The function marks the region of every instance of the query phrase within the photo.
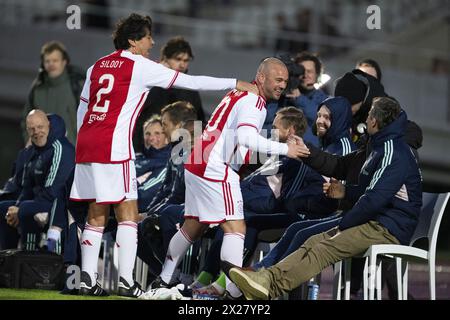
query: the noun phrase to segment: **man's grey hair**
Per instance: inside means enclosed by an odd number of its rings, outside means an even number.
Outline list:
[[[378,128],[380,130],[384,128],[397,119],[402,110],[398,102],[392,98],[384,97],[374,98],[372,105],[372,108],[369,113],[369,115],[377,120]]]

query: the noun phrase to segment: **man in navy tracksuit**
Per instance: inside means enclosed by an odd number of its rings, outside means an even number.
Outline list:
[[[301,214],[306,218],[314,216],[323,216],[336,209],[334,201],[328,201],[328,207],[319,201],[317,197],[326,202],[330,199],[323,197],[322,186],[325,181],[322,176],[308,167],[300,161],[281,156],[279,160],[268,160],[265,164],[252,174],[246,177],[241,183],[241,189],[243,194],[244,204],[244,209],[253,213],[261,215],[289,211],[286,207],[287,202],[294,194],[301,195],[297,199],[297,205],[303,209],[291,213],[296,214]]]
[[[269,160],[259,169],[240,183],[243,197],[245,218],[247,227],[245,247],[248,252],[245,257],[251,256],[257,244],[257,236],[259,232],[268,229],[286,228],[294,222],[303,220],[327,217],[337,209],[337,201],[324,196],[322,188],[325,179],[319,174],[298,160],[282,157],[277,161]],[[307,126],[304,113],[294,107],[287,107],[278,111],[274,121],[274,128],[279,130],[279,141],[286,141],[289,137],[283,132],[291,130],[290,134],[303,135]],[[277,214],[281,212],[285,214]]]
[[[278,160],[270,158],[265,164],[256,171],[244,179],[241,183],[241,188],[243,196],[245,210],[257,214],[267,214],[279,212],[288,212],[294,215],[300,214],[304,215],[303,219],[308,218],[325,216],[336,209],[336,202],[324,197],[322,190],[322,186],[325,181],[323,177],[319,174],[305,165],[300,161],[281,156]],[[287,133],[303,136],[307,126],[306,118],[303,112],[293,107],[287,107],[278,111],[274,121],[273,127],[279,131],[279,140],[283,142],[288,139]],[[288,204],[293,197],[298,209],[289,211]]]
[[[194,131],[194,120],[196,116],[195,110],[191,104],[187,102],[180,101],[166,106],[161,112],[161,116],[164,133],[172,141],[169,145],[171,149],[171,156],[164,170],[163,182],[160,185],[158,191],[151,201],[146,210],[148,216],[138,225],[138,242],[137,255],[148,264],[153,273],[159,274],[161,270],[161,265],[164,260],[168,245],[172,237],[178,230],[177,223],[179,227],[184,220],[184,202],[185,196],[184,173],[184,162],[187,157],[187,150],[191,148],[185,143],[191,143]],[[189,131],[191,137],[184,136],[176,138],[176,130],[182,128]],[[155,232],[156,228],[162,232]]]
[[[360,172],[358,186],[343,185],[335,179],[324,185],[327,195],[334,198],[346,198],[357,199],[355,205],[346,214],[337,227],[308,239],[302,247],[272,267],[255,272],[247,271],[237,267],[232,267],[229,272],[231,278],[249,299],[265,299],[276,297],[295,288],[300,284],[310,279],[328,266],[338,261],[362,253],[373,244],[408,244],[416,227],[422,203],[422,195],[421,174],[415,157],[410,148],[403,140],[403,136],[407,122],[407,115],[393,99],[384,97],[375,99],[366,121],[367,131],[370,136],[369,147],[370,153]]]
[[[339,97],[325,99],[318,107],[317,118],[313,128],[313,133],[318,136],[322,151],[332,154],[343,156],[351,152],[356,148],[351,139],[350,134],[350,130],[352,123],[352,117],[351,106],[347,99]],[[336,208],[336,206],[332,207],[328,204],[328,210],[325,202],[316,194],[315,198],[310,197],[308,202],[314,203],[317,208],[323,207],[323,215],[307,215],[308,219],[291,224],[276,245],[262,260],[253,266],[254,268],[269,267],[281,260],[296,250],[310,237],[314,235],[327,230],[338,225],[341,219],[340,214],[331,214]],[[285,205],[289,213],[297,213],[311,208],[311,205],[305,207],[304,194],[310,191],[307,189],[301,188],[285,199]],[[315,170],[308,169],[318,175],[323,179]],[[320,195],[322,195],[322,189],[323,183],[320,186]],[[335,209],[330,212],[330,208]]]
[[[340,97],[335,97],[324,100],[317,109],[317,114],[316,121],[313,126],[312,131],[319,139],[319,143],[322,150],[329,153],[344,156],[357,148],[352,141],[350,131],[352,120],[351,106],[347,99]],[[337,208],[335,203],[330,203],[329,199],[324,201],[321,197],[321,185],[319,192],[313,190],[309,187],[305,186],[287,194],[284,198],[285,205],[287,212],[292,213],[306,212],[306,218],[310,219],[314,219],[326,217]],[[304,165],[309,171],[322,178],[317,172]],[[330,208],[335,209],[330,212]]]
[[[144,141],[142,153],[136,154],[135,164],[138,187],[138,208],[139,212],[145,212],[148,206],[155,196],[164,179],[166,171],[166,166],[170,157],[172,146],[168,144],[168,140],[163,130],[161,120],[159,116],[155,115],[145,122],[143,126],[143,131]]]
[[[343,97],[333,97],[325,100],[320,104],[317,110],[318,114],[312,129],[313,133],[318,136],[321,149],[331,154],[341,155],[345,155],[356,149],[356,147],[352,141],[350,129],[352,125],[352,113],[351,106],[347,99]],[[323,131],[320,129],[324,125],[321,119],[321,115],[329,117],[330,124],[325,127]]]
[[[67,184],[73,175],[74,163],[74,147],[65,136],[66,131],[63,119],[57,115],[47,115],[39,110],[32,110],[27,117],[27,130],[30,136],[32,143],[29,156],[26,160],[22,176],[22,189],[17,201],[5,201],[0,203],[0,243],[4,249],[17,247],[17,241],[10,241],[11,235],[17,235],[19,230],[23,248],[32,250],[38,246],[40,233],[48,229],[47,237],[53,245],[60,239],[61,233],[67,227],[67,216],[64,210],[57,210],[59,201],[66,201]]]
[[[165,169],[165,178],[160,187],[158,192],[148,207],[149,216],[139,225],[140,235],[146,237],[154,237],[153,230],[155,224],[157,224],[161,230],[162,244],[157,244],[154,238],[149,238],[138,244],[138,256],[149,264],[152,264],[152,258],[148,256],[154,255],[157,260],[162,264],[164,260],[170,240],[184,221],[185,184],[184,181],[184,163],[188,156],[188,150],[183,148],[177,156],[171,157]],[[174,148],[182,142],[178,141],[172,144]],[[151,248],[147,248],[146,244],[150,244],[152,241]],[[178,158],[182,161],[173,161]]]
[[[136,169],[136,174],[138,182],[138,206],[139,212],[145,212],[157,193],[164,180],[167,171],[166,167],[170,157],[172,146],[169,144],[159,149],[157,149],[152,146],[144,149],[142,154],[137,154],[135,163]]]

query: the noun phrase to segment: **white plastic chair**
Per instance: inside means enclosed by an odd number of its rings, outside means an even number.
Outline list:
[[[372,245],[361,257],[366,257],[363,281],[364,299],[373,300],[377,289],[377,298],[381,300],[381,257],[386,257],[395,258],[396,264],[398,295],[399,300],[407,300],[408,261],[419,258],[428,261],[430,297],[434,301],[436,297],[435,290],[435,256],[438,233],[442,217],[448,201],[450,197],[450,193],[443,193],[439,194],[429,193],[423,193],[423,202],[418,224],[410,242],[410,246],[389,244],[383,245]],[[350,299],[350,275],[351,259],[346,259],[343,266],[341,261],[335,264],[335,275],[334,298],[340,299],[340,284],[342,266],[344,269],[345,275],[345,299]],[[413,246],[416,241],[423,238],[428,238],[428,249],[424,250]]]

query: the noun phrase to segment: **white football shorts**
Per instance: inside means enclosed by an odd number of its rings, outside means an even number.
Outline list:
[[[221,223],[230,220],[240,220],[244,219],[242,194],[238,178],[233,180],[224,182],[207,180],[194,174],[185,169],[185,182],[186,186],[185,201],[185,212],[184,217],[195,219],[202,223],[211,224]]]
[[[137,200],[137,189],[136,174],[134,160],[130,160],[126,162],[115,164],[93,163],[84,163],[76,164],[75,169],[74,181],[71,190],[70,199],[74,201],[94,201],[98,204],[112,204],[119,203],[125,200]]]

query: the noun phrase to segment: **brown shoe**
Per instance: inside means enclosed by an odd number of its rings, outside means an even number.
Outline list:
[[[243,293],[247,300],[269,300],[270,279],[267,274],[265,270],[256,272],[250,271],[246,271],[240,268],[235,267],[230,269],[229,272],[230,279],[236,284]]]

